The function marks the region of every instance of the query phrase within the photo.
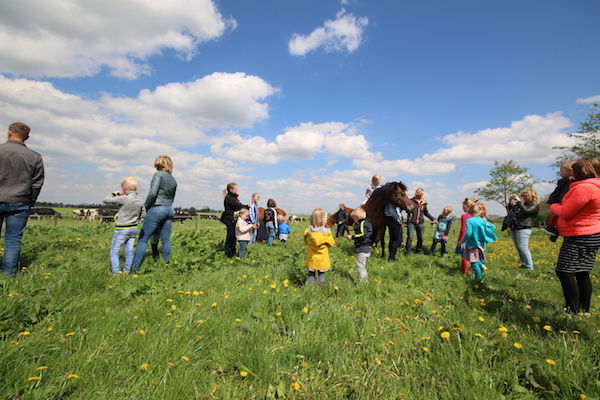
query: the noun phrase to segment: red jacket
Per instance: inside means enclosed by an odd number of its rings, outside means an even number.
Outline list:
[[[558,224],[558,228],[560,236],[580,236],[600,233],[600,178],[593,178],[584,180],[572,182],[569,190],[562,200],[561,204],[551,204],[550,211],[559,217]]]

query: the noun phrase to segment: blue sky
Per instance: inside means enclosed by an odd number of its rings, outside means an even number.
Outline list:
[[[30,146],[44,154],[49,175],[40,200],[96,202],[124,176],[139,176],[143,193],[151,176],[154,156],[165,153],[173,155],[180,187],[177,205],[221,206],[220,189],[231,179],[239,182],[244,199],[255,191],[276,199],[284,209],[304,213],[317,206],[333,210],[338,202],[359,204],[371,174],[381,173],[385,180],[403,180],[412,189],[423,185],[435,213],[446,203],[458,207],[461,200],[484,182],[495,159],[514,159],[531,169],[538,179],[552,179],[553,145],[568,144],[568,136],[589,113],[592,101],[600,102],[600,51],[600,4],[596,1],[453,1],[400,2],[396,1],[250,1],[170,0],[151,7],[144,2],[122,1],[67,1],[57,4],[33,0],[0,5],[0,119],[6,125],[20,119],[34,128]],[[536,185],[541,193],[551,190],[549,183]]]

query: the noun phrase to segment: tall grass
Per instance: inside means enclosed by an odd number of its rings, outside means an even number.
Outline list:
[[[559,244],[551,244],[542,234],[533,234],[532,248],[536,271],[519,270],[516,253],[506,235],[490,247],[486,283],[480,286],[460,275],[457,256],[411,255],[389,264],[374,254],[368,262],[369,284],[357,282],[352,243],[342,239],[331,252],[333,265],[325,288],[304,286],[302,225],[294,225],[289,244],[253,245],[246,260],[224,259],[220,245],[225,232],[219,222],[203,221],[196,230],[192,221],[175,227],[173,261],[168,267],[147,258],[139,276],[109,275],[108,253],[112,227],[66,219],[55,226],[53,221],[32,221],[26,234],[23,261],[28,269],[12,280],[4,279],[0,285],[0,392],[4,399],[250,399],[300,398],[307,399],[478,399],[597,398],[600,393],[598,341],[600,330],[596,295],[593,302],[593,317],[568,319],[561,314],[563,297],[553,271]]]

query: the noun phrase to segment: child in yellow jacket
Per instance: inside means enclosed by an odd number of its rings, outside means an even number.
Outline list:
[[[312,212],[310,220],[311,225],[304,231],[304,241],[307,246],[306,263],[308,270],[308,274],[307,283],[314,283],[316,274],[318,274],[319,284],[324,285],[325,281],[325,273],[330,270],[329,247],[335,246],[335,241],[331,233],[330,229],[326,228],[325,224],[327,220],[327,214],[323,209],[317,208]]]

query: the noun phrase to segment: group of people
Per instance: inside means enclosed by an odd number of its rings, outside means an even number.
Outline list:
[[[219,220],[226,226],[227,231],[224,246],[225,255],[230,258],[236,256],[244,259],[248,245],[253,245],[257,240],[258,230],[263,224],[266,230],[268,246],[272,246],[277,236],[282,243],[287,242],[291,229],[288,223],[288,217],[282,212],[278,212],[277,206],[275,200],[271,199],[267,200],[267,207],[261,216],[259,212],[258,202],[260,199],[260,194],[256,193],[252,195],[250,205],[244,205],[239,201],[238,185],[232,182],[227,184],[224,194],[224,210]],[[237,245],[239,243],[239,250],[236,251]]]
[[[564,237],[557,262],[556,273],[560,280],[565,300],[565,311],[568,315],[589,313],[592,289],[590,274],[595,264],[600,242],[600,161],[595,157],[562,163],[558,185],[548,200],[553,217],[545,229],[553,242],[559,236]],[[104,199],[105,203],[119,205],[110,253],[111,269],[113,273],[129,272],[138,273],[146,252],[147,244],[151,243],[153,256],[158,258],[158,241],[162,243],[162,260],[168,265],[171,253],[170,236],[174,214],[173,205],[177,187],[173,173],[173,160],[168,156],[158,156],[154,163],[157,172],[153,175],[148,195],[143,202],[137,191],[137,181],[134,177],[123,178],[120,190],[112,193]],[[4,225],[5,241],[0,271],[11,278],[17,273],[22,240],[31,207],[35,204],[44,182],[44,167],[41,155],[25,146],[31,130],[25,123],[13,123],[8,127],[7,142],[0,145],[0,229]],[[244,257],[248,246],[256,242],[258,227],[265,226],[268,246],[278,237],[284,243],[291,231],[285,213],[279,212],[274,199],[269,199],[262,215],[258,206],[259,194],[253,194],[250,204],[244,205],[239,200],[237,184],[229,183],[224,194],[224,211],[221,217],[227,232],[224,247],[226,257]],[[486,205],[479,200],[468,198],[464,202],[456,253],[462,255],[461,272],[467,274],[470,266],[477,281],[481,281],[486,270],[485,257],[486,245],[496,240],[495,227],[487,218]],[[529,189],[509,197],[503,229],[509,229],[523,269],[534,270],[529,242],[539,209],[540,198],[535,191]],[[407,240],[405,253],[422,252],[425,217],[436,224],[430,253],[434,253],[439,244],[444,255],[453,219],[448,205],[436,219],[429,213],[423,189],[418,188],[406,209]],[[304,241],[307,247],[305,263],[308,271],[307,283],[324,283],[326,274],[331,267],[328,249],[336,244],[327,222],[327,213],[319,207],[311,212],[310,225],[304,232]],[[349,215],[355,234],[345,236],[348,217],[345,205],[340,205],[337,235],[355,241],[357,276],[363,281],[368,279],[366,264],[373,246],[373,227],[363,206],[381,185],[381,176],[375,175],[365,193],[365,201]],[[402,239],[404,222],[401,208],[389,202],[384,209],[384,221],[390,235],[389,260],[394,262]],[[120,266],[119,251],[125,246],[125,264]],[[417,239],[416,248],[411,247],[415,234]],[[143,222],[138,235],[138,221]]]

